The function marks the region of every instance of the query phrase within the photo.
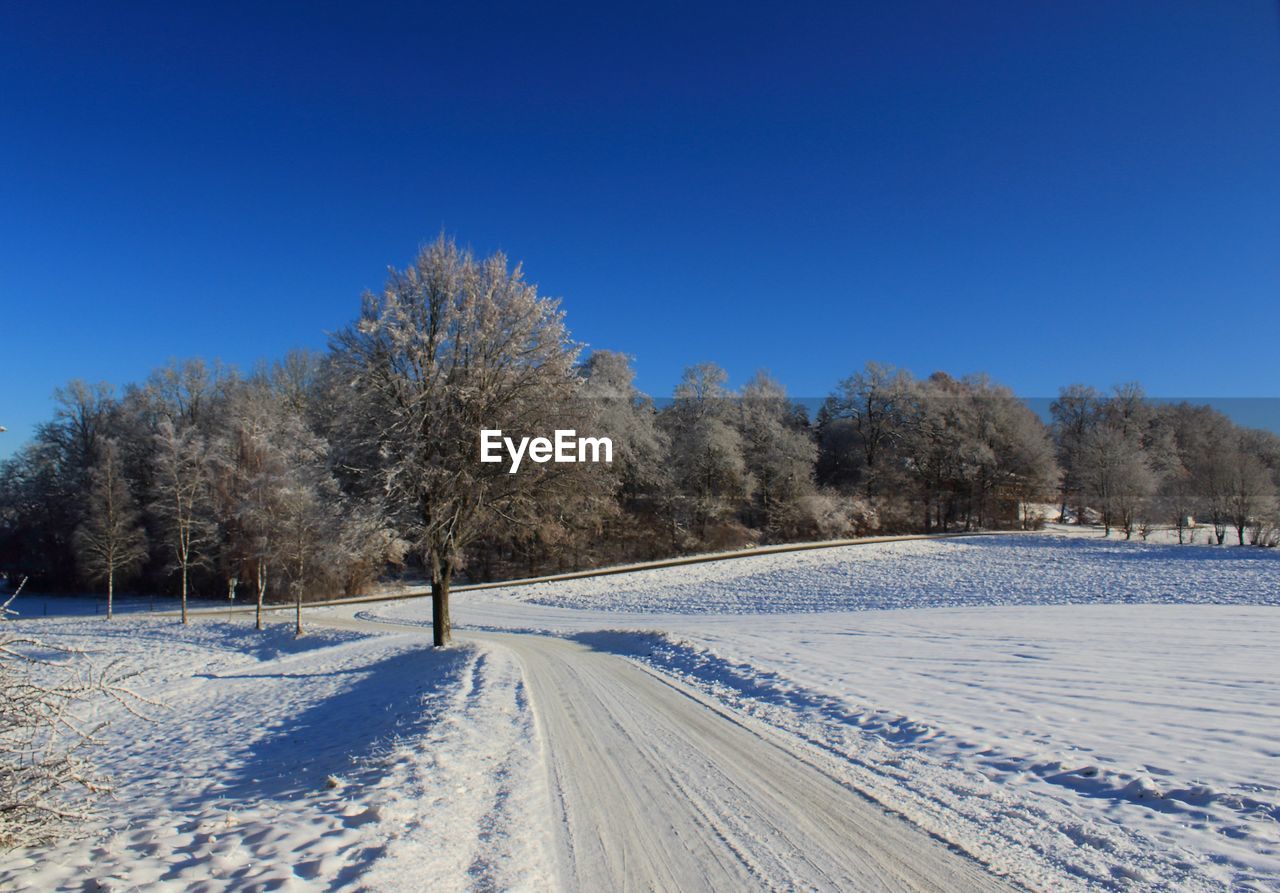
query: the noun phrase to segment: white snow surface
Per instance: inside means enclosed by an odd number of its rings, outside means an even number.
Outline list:
[[[456,619],[478,628],[543,629],[629,656],[844,760],[850,783],[985,863],[1037,889],[1171,890],[1280,889],[1280,787],[1275,773],[1280,749],[1280,553],[1254,549],[1177,547],[1043,535],[893,543],[777,555],[506,589],[458,593]],[[365,614],[414,623],[430,617],[425,602],[373,606]],[[592,633],[603,628],[628,631],[627,636]]]
[[[944,540],[913,540],[752,557],[616,575],[544,583],[501,590],[504,598],[534,604],[615,612],[726,613],[781,613],[913,608],[1100,603],[1188,603],[1280,605],[1280,550],[1186,547],[1051,536],[994,536]]]
[[[1162,546],[1071,536],[1036,535],[890,543],[771,555],[526,586],[456,592],[453,611],[463,645],[442,653],[424,647],[424,637],[364,620],[429,626],[428,598],[308,611],[343,628],[318,628],[295,644],[285,623],[261,637],[247,620],[201,620],[187,628],[156,618],[30,620],[22,628],[56,642],[93,648],[146,668],[142,692],[169,705],[147,723],[116,711],[100,759],[118,787],[84,838],[0,856],[0,889],[209,889],[549,889],[562,882],[548,776],[547,710],[527,687],[527,647],[493,635],[467,637],[467,629],[546,631],[605,661],[628,661],[783,737],[797,754],[810,751],[832,777],[1022,886],[1040,890],[1280,890],[1280,611],[1280,553],[1255,549]],[[628,832],[621,822],[600,832],[610,852]],[[622,800],[597,804],[604,814],[627,815]]]
[[[287,622],[257,634],[249,620],[195,622],[185,629],[170,619],[30,620],[13,626],[53,644],[90,649],[144,672],[132,687],[163,706],[145,708],[149,721],[116,709],[96,759],[115,781],[114,797],[101,803],[85,834],[50,846],[0,853],[0,889],[43,891],[59,889],[154,890],[334,890],[365,886],[381,890],[545,889],[550,882],[546,826],[524,821],[546,801],[541,756],[518,667],[505,651],[474,643],[440,653],[425,646],[422,636],[314,628],[297,642]]]

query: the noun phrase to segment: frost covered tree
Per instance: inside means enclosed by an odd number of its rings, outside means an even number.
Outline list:
[[[99,456],[91,471],[87,494],[85,519],[76,532],[74,539],[79,565],[86,578],[94,582],[103,581],[107,586],[107,620],[113,617],[114,590],[116,581],[135,572],[148,555],[146,536],[137,506],[125,477],[118,444],[114,439],[104,438],[98,449]]]
[[[909,411],[913,388],[912,377],[906,372],[878,362],[869,362],[863,369],[841,382],[834,393],[829,408],[832,418],[847,419],[860,455],[864,490],[869,495],[875,494],[886,476],[886,457],[905,434],[904,421]]]
[[[227,388],[237,380],[235,372],[218,364],[211,367],[199,357],[183,360],[173,360],[150,374],[144,386],[147,400],[158,421],[167,420],[176,428],[194,427],[204,432],[211,424]]]
[[[366,295],[359,320],[332,340],[337,373],[347,384],[349,434],[358,442],[345,448],[347,464],[363,468],[366,488],[383,494],[403,537],[420,552],[431,576],[434,640],[437,647],[450,643],[449,597],[452,580],[469,545],[495,525],[537,520],[539,509],[574,474],[570,465],[542,465],[509,475],[501,464],[479,463],[479,433],[483,428],[530,434],[557,427],[557,409],[568,405],[580,385],[575,370],[578,347],[569,339],[558,302],[540,296],[518,266],[513,271],[501,253],[480,261],[443,236],[423,249],[409,268],[392,272],[380,296]]]
[[[806,523],[805,510],[817,505],[806,499],[815,491],[814,472],[817,452],[815,444],[801,417],[787,398],[785,388],[761,370],[743,387],[739,396],[737,424],[742,438],[746,468],[753,485],[748,522],[783,538]]]
[[[611,438],[614,446],[613,472],[619,477],[622,499],[633,501],[660,490],[667,484],[668,476],[665,461],[668,444],[665,433],[657,425],[657,413],[653,401],[634,386],[635,374],[627,355],[607,350],[595,350],[581,366],[582,378],[581,399],[589,405],[593,432]]]
[[[273,433],[279,419],[269,395],[261,388],[250,385],[240,390],[228,411],[229,425],[213,442],[210,452],[210,474],[216,514],[222,529],[222,551],[226,572],[252,584],[255,598],[255,627],[263,630],[263,610],[273,570],[279,567],[278,545],[283,494],[289,470],[287,456]]]
[[[1130,538],[1147,501],[1155,493],[1157,481],[1138,442],[1122,426],[1102,425],[1090,432],[1080,446],[1076,465],[1080,483],[1087,498],[1101,513],[1105,534],[1109,535],[1113,527],[1120,526]]]
[[[330,563],[341,558],[329,550],[340,541],[342,499],[338,486],[329,472],[327,461],[327,443],[306,429],[299,415],[286,409],[277,419],[285,419],[285,425],[275,433],[287,435],[287,440],[277,442],[274,447],[283,454],[283,474],[276,480],[273,501],[274,518],[262,519],[273,526],[275,550],[292,594],[295,608],[295,636],[303,635],[302,604],[308,585],[327,575]]]
[[[319,566],[324,560],[323,547],[334,539],[332,531],[336,524],[335,511],[340,501],[336,489],[326,488],[319,475],[309,474],[310,468],[293,469],[280,493],[279,512],[279,550],[295,609],[295,638],[303,634],[302,612],[303,598],[309,581],[320,574]]]
[[[1065,524],[1072,499],[1076,502],[1076,524],[1085,523],[1083,508],[1083,485],[1080,466],[1087,439],[1099,422],[1104,396],[1092,387],[1078,383],[1060,388],[1058,398],[1051,403],[1052,429],[1062,470],[1059,522]]]
[[[1239,545],[1244,546],[1246,529],[1271,512],[1275,502],[1276,490],[1270,473],[1260,458],[1240,447],[1230,466],[1231,472],[1228,484],[1227,504],[1231,522],[1237,533]]]
[[[922,529],[926,533],[945,531],[954,523],[962,522],[963,507],[971,495],[969,488],[980,464],[991,459],[988,446],[978,438],[972,404],[965,397],[964,384],[943,373],[935,373],[923,382],[912,382],[912,398],[899,404],[908,407],[900,424],[901,432],[895,451],[901,458],[902,477],[916,496]]]
[[[683,514],[699,541],[706,543],[712,526],[728,521],[750,493],[751,482],[744,451],[745,447],[735,418],[734,395],[726,386],[727,373],[714,363],[702,363],[687,368],[676,390],[672,404],[663,411],[660,421],[670,441],[670,461],[678,502],[687,504],[688,511],[675,514],[677,528]]]
[[[160,424],[155,440],[154,473],[154,496],[151,506],[165,533],[172,553],[171,567],[180,574],[181,623],[188,623],[188,588],[191,569],[207,561],[214,533],[211,516],[208,451],[204,438],[191,426],[177,427],[166,418]]]
[[[112,386],[104,382],[93,385],[76,378],[63,387],[56,389],[53,397],[55,405],[54,422],[42,429],[42,439],[55,445],[60,453],[60,461],[65,468],[77,471],[84,479],[97,457],[100,440],[108,434],[116,406]]]
[[[966,380],[969,397],[974,407],[974,433],[986,446],[975,469],[973,514],[983,526],[995,522],[995,506],[1011,505],[1018,524],[1026,529],[1030,522],[1030,504],[1046,500],[1059,485],[1061,475],[1049,433],[1035,413],[1008,389],[994,384],[983,375]]]

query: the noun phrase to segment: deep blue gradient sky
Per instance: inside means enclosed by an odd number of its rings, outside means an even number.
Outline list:
[[[246,366],[294,347],[317,346],[357,312],[359,295],[444,228],[481,252],[505,249],[547,293],[563,297],[573,334],[590,345],[633,353],[643,389],[667,395],[687,363],[715,359],[739,382],[765,366],[799,396],[818,396],[870,358],[915,370],[986,371],[1024,395],[1051,395],[1063,383],[1142,380],[1154,395],[1280,396],[1280,23],[1271,0],[1040,3],[942,2],[741,5],[379,4],[7,3],[0,7],[0,389],[0,454],[11,452],[50,411],[50,389],[70,378],[134,381],[171,357],[197,354]]]

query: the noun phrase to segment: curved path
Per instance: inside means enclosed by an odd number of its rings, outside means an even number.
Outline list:
[[[562,887],[573,890],[680,890],[817,889],[851,891],[980,891],[1013,889],[972,861],[839,782],[837,765],[818,753],[737,715],[632,661],[573,640],[540,635],[466,632],[459,634],[511,649],[521,662],[538,726],[547,750]]]

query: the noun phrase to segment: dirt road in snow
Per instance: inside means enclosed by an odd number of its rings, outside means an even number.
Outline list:
[[[680,890],[815,889],[873,891],[975,891],[1011,889],[980,866],[840,783],[838,764],[753,722],[741,718],[629,660],[573,640],[537,635],[493,633],[459,634],[510,649],[522,664],[539,731],[548,755],[553,818],[562,887],[572,890]]]

